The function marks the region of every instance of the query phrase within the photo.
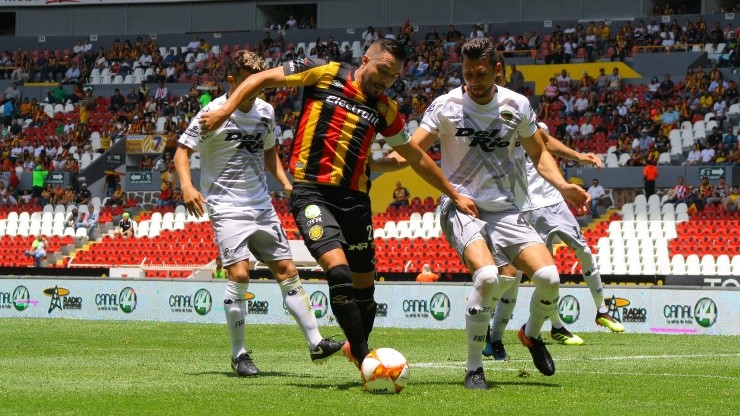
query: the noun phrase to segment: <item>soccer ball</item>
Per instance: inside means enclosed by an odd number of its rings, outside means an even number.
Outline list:
[[[410,374],[409,366],[407,361],[403,354],[391,348],[379,348],[370,352],[362,362],[361,369],[362,381],[365,389],[369,392],[377,394],[388,394],[399,393],[407,384]]]

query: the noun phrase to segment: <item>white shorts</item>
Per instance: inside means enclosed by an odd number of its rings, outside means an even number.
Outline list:
[[[480,219],[461,213],[457,209],[449,198],[443,198],[440,219],[440,225],[448,241],[461,257],[466,247],[474,241],[481,239],[486,242],[498,267],[513,263],[523,249],[533,244],[543,244],[543,241],[518,209],[514,208],[510,210],[498,212],[492,212],[479,209]]]
[[[524,213],[527,219],[550,249],[552,246],[553,240],[556,235],[569,247],[575,250],[589,247],[583,236],[580,226],[564,201],[557,204],[532,210]]]
[[[261,261],[272,261],[292,258],[289,243],[280,221],[274,209],[270,208],[264,210],[246,209],[240,212],[215,213],[209,212],[209,216],[214,230],[215,240],[220,252],[224,266],[232,265],[240,261],[254,259]]]

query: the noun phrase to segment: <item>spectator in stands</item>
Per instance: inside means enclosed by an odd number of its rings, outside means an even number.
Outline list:
[[[698,200],[701,204],[696,208],[701,209],[707,202],[708,198],[711,198],[713,193],[713,188],[709,181],[708,176],[703,176],[700,184],[698,188]]]
[[[378,40],[379,36],[374,27],[369,25],[368,28],[362,33],[363,47],[366,51],[372,43]]]
[[[710,196],[706,198],[706,204],[713,205],[724,205],[725,199],[729,194],[729,189],[725,179],[724,175],[719,178],[717,183],[713,188]]]
[[[93,239],[93,233],[98,227],[99,212],[95,208],[95,206],[91,203],[87,204],[88,212],[81,214],[75,224],[75,231],[81,228],[85,228],[89,239]]]
[[[90,202],[92,198],[92,194],[88,188],[86,183],[82,183],[80,188],[81,188],[77,196],[77,204],[80,205],[84,205],[90,203]]]
[[[111,96],[109,110],[112,112],[117,112],[120,110],[125,109],[126,103],[125,99],[118,88],[116,88],[113,95]]]
[[[592,182],[592,186],[589,187],[587,191],[591,198],[590,206],[591,210],[592,217],[595,219],[599,217],[598,208],[602,203],[605,196],[605,192],[604,188],[600,185],[598,179],[594,178]]]
[[[62,198],[61,203],[67,207],[76,205],[77,196],[72,185],[70,185],[72,184],[68,185],[64,191]]]
[[[35,262],[36,267],[42,267],[42,260],[46,257],[47,253],[46,249],[49,244],[45,237],[39,233],[36,238],[31,245],[31,249],[24,252],[25,255],[29,257],[33,257]]]
[[[40,196],[38,200],[38,205],[43,206],[44,206],[51,203],[51,201],[53,193],[53,189],[50,183],[47,183],[42,191]]]
[[[167,170],[161,174],[161,189],[165,189],[168,184],[171,189],[174,189],[175,185],[176,176],[174,168],[174,163],[169,163],[167,166]]]
[[[129,89],[129,93],[126,95],[125,100],[125,108],[130,111],[134,111],[139,101],[139,96],[135,88],[134,87],[130,87]]]
[[[157,102],[160,103],[167,101],[169,97],[169,92],[168,88],[164,85],[164,82],[159,82],[159,87],[155,90],[154,97]]]
[[[410,194],[407,188],[403,187],[400,181],[396,181],[396,186],[392,194],[392,201],[390,206],[395,207],[408,206],[409,202]]]
[[[59,82],[56,87],[52,88],[47,94],[47,97],[50,103],[59,104],[64,104],[68,99],[73,103],[79,102],[79,98],[73,94],[71,94],[63,88],[63,83]]]
[[[622,87],[622,77],[619,73],[619,68],[615,67],[612,73],[609,77],[609,81],[608,85],[607,90],[612,91],[621,91]]]
[[[726,148],[732,148],[737,141],[737,137],[734,133],[734,128],[731,126],[727,128],[727,133],[723,138],[723,142]]]
[[[425,263],[422,268],[422,272],[416,276],[416,282],[424,282],[431,283],[435,282],[440,279],[438,274],[433,273],[429,264]]]
[[[605,74],[605,68],[599,68],[599,74],[596,79],[595,88],[594,86],[595,92],[600,93],[604,91],[608,88],[610,81],[610,77]]]
[[[711,134],[707,135],[706,140],[706,147],[711,148],[716,150],[719,144],[723,142],[723,138],[720,130],[718,126],[713,126]]]
[[[163,182],[163,187],[160,192],[160,195],[156,204],[157,208],[163,208],[172,206],[173,201],[174,191],[171,182]]]
[[[146,170],[152,170],[153,166],[153,162],[150,155],[148,154],[144,154],[144,155],[140,161],[139,165],[139,169],[143,171]]]
[[[566,69],[563,69],[556,79],[557,87],[560,94],[562,94],[566,92],[570,93],[572,86],[572,81]]]
[[[684,179],[681,175],[677,180],[677,184],[671,189],[667,193],[668,197],[667,202],[672,204],[685,203],[686,199],[689,195],[690,191],[689,187],[684,184]]]
[[[126,196],[125,192],[120,184],[116,184],[115,189],[111,195],[106,202],[106,205],[111,206],[123,206],[125,202],[125,198]]]
[[[738,205],[740,205],[740,186],[734,185],[731,190],[730,194],[727,197],[723,203],[723,208],[727,211],[733,212],[738,211]]]
[[[653,137],[649,135],[649,133],[648,129],[643,128],[641,131],[641,135],[639,139],[639,146],[643,151],[647,151],[654,143],[654,139]]]
[[[658,171],[656,163],[652,161],[645,164],[643,171],[644,189],[645,197],[648,198],[655,193],[655,181],[658,176]]]
[[[216,266],[212,273],[212,278],[215,279],[226,279],[227,275],[227,271],[223,267],[222,259],[219,255],[215,260]]]
[[[715,118],[718,123],[718,127],[720,130],[723,128],[726,117],[727,109],[728,111],[728,106],[727,102],[724,98],[724,94],[718,95],[713,106],[713,111],[715,115]]]
[[[5,89],[3,96],[5,101],[12,99],[15,99],[16,101],[20,100],[21,95],[21,91],[16,87],[18,87],[18,83],[17,82],[13,82],[10,86]]]
[[[51,203],[55,205],[58,204],[63,204],[64,202],[64,197],[65,191],[61,186],[61,184],[57,184],[54,188],[53,192],[52,197]],[[61,152],[58,156],[58,157],[62,158],[62,156]]]
[[[119,221],[115,231],[115,235],[126,238],[127,237],[132,237],[134,234],[134,225],[132,220],[130,220],[130,214],[125,211],[122,215],[122,219]]]
[[[586,139],[590,139],[593,134],[594,134],[595,130],[594,126],[591,122],[591,116],[587,114],[584,116],[584,120],[580,127],[580,132],[581,138]]]
[[[674,87],[675,85],[671,79],[669,73],[665,73],[663,81],[659,83],[656,93],[653,98],[665,99],[669,99],[673,97],[674,91]]]
[[[524,90],[524,83],[525,81],[523,73],[517,69],[516,65],[512,64],[510,74],[509,83],[508,87],[513,90],[521,94]]]

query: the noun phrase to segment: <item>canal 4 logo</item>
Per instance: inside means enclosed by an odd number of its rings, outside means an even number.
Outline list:
[[[205,316],[211,311],[212,305],[212,297],[209,291],[203,288],[197,290],[194,295],[171,295],[169,298],[169,305],[172,312],[179,313],[190,313],[194,312],[201,316]]]
[[[709,298],[700,298],[693,308],[689,305],[664,305],[663,312],[667,324],[693,324],[695,321],[700,327],[709,328],[716,322],[718,314],[718,309],[714,301]]]
[[[48,288],[43,290],[44,295],[51,297],[50,305],[47,313],[50,314],[55,310],[80,310],[82,307],[82,298],[80,297],[70,296],[70,290],[56,286],[53,288]]]
[[[322,318],[327,315],[329,303],[327,296],[322,291],[316,291],[311,294],[310,299],[311,309],[313,310],[314,314],[317,319]]]
[[[127,314],[135,310],[137,303],[137,295],[134,289],[130,287],[125,287],[118,294],[112,293],[100,293],[95,295],[95,301],[98,311],[115,311],[119,310]]]
[[[403,301],[403,310],[407,318],[426,318],[431,315],[434,319],[441,321],[448,317],[450,309],[450,301],[447,295],[441,292],[436,292],[429,301],[416,299],[408,299]]]
[[[579,301],[575,297],[570,295],[566,295],[559,300],[558,307],[558,313],[562,322],[567,324],[571,324],[577,321],[580,315],[580,306]]]
[[[0,292],[0,309],[9,309],[13,308],[20,312],[26,310],[33,302],[34,306],[38,301],[30,301],[30,291],[24,286],[21,285],[16,287],[12,293],[8,292]]]
[[[618,298],[614,296],[604,301],[608,308],[607,313],[620,322],[643,323],[647,322],[647,310],[644,308],[635,307],[630,300],[623,298]]]

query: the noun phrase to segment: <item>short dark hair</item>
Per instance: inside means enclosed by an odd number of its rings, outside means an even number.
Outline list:
[[[461,53],[463,60],[468,59],[472,60],[487,59],[494,68],[498,63],[502,63],[501,59],[496,51],[492,42],[487,38],[472,38],[464,43],[462,47]]]
[[[380,47],[381,51],[390,53],[394,58],[400,61],[405,61],[407,56],[406,49],[401,43],[396,40],[383,38],[373,42]]]

